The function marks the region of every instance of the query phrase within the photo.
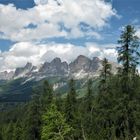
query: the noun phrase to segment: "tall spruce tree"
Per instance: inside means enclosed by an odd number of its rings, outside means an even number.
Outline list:
[[[23,131],[23,126],[22,126],[20,121],[17,121],[14,126],[13,131],[13,140],[24,140]]]
[[[34,96],[32,100],[29,105],[27,112],[27,118],[25,120],[25,139],[28,140],[40,140],[40,133],[41,119],[39,99],[38,96]]]
[[[136,100],[137,102],[136,95],[137,90],[136,87],[133,85],[137,85],[137,78],[136,80],[137,71],[136,69],[139,62],[140,55],[138,50],[139,48],[139,40],[137,36],[136,37],[136,32],[133,26],[129,25],[125,26],[120,37],[120,40],[117,42],[121,45],[118,47],[117,46],[118,54],[118,62],[122,64],[122,66],[119,71],[118,73],[120,81],[121,94],[119,96],[115,96],[118,98],[117,103],[115,107],[116,117],[116,135],[121,139],[132,139],[135,135],[135,129],[136,125],[134,111],[136,107],[134,103]],[[139,104],[138,102],[135,104]]]
[[[92,82],[93,84],[92,79],[89,79],[87,83],[87,89],[85,97],[83,101],[83,106],[81,110],[82,111],[81,116],[81,123],[82,135],[84,139],[88,139],[86,138],[90,139],[91,137],[93,125],[93,113],[92,115],[93,109],[93,97]]]
[[[111,74],[111,67],[112,69],[111,65],[105,57],[102,62],[102,68],[100,76],[100,81],[99,86],[100,92],[106,92],[107,88],[108,88],[107,85],[107,81]]]
[[[78,104],[76,96],[75,82],[74,79],[71,79],[69,83],[69,90],[66,98],[65,107],[65,114],[67,123],[73,128],[73,130],[72,134],[71,139],[79,139],[81,129],[79,127],[80,124],[78,114]]]
[[[85,103],[86,107],[86,111],[88,112],[91,112],[92,108],[93,97],[92,84],[92,79],[89,79],[87,85],[87,93],[85,99],[86,105]]]
[[[53,88],[52,87],[47,80],[44,82],[43,88],[43,92],[40,99],[41,101],[41,107],[42,111],[46,110],[48,107],[49,109],[49,107],[52,102],[53,98]]]
[[[66,118],[68,122],[72,122],[75,117],[76,107],[77,101],[76,96],[75,83],[74,79],[71,79],[69,83],[69,91],[67,95],[66,100],[65,108]]]
[[[96,109],[95,107],[96,112],[94,114],[96,119],[95,124],[96,127],[94,128],[98,130],[98,133],[97,138],[100,139],[112,139],[112,127],[113,122],[111,116],[112,99],[111,89],[110,85],[111,75],[112,77],[111,70],[112,66],[111,65],[105,57],[102,62],[102,68],[100,76],[99,89],[99,93],[96,99]]]
[[[14,123],[12,122],[10,122],[7,126],[4,131],[3,139],[6,140],[13,140],[13,134],[14,130],[13,132],[14,128]]]
[[[118,62],[122,64],[122,69],[118,72],[122,72],[122,90],[127,93],[131,91],[131,85],[130,85],[132,81],[133,76],[135,75],[137,71],[136,68],[139,63],[140,54],[138,48],[139,50],[139,39],[136,35],[136,31],[133,26],[129,25],[128,25],[126,26],[125,26],[120,37],[120,40],[118,42],[120,45],[121,46],[117,47],[118,53]]]

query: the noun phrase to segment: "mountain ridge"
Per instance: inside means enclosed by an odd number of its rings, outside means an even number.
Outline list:
[[[93,57],[92,59],[83,55],[79,55],[75,60],[69,63],[65,62],[67,61],[62,61],[61,59],[57,57],[52,60],[51,62],[47,62],[47,61],[42,64],[40,68],[37,68],[39,67],[33,65],[32,63],[28,62],[27,63],[24,67],[17,67],[15,71],[7,72],[8,71],[2,72],[0,74],[0,80],[11,80],[23,77],[25,77],[29,79],[33,79],[40,80],[46,77],[56,76],[69,77],[73,78],[78,79],[86,77],[92,77],[99,76],[100,72],[102,66],[101,65],[102,60],[97,57]],[[113,71],[117,69],[117,64],[113,63]]]

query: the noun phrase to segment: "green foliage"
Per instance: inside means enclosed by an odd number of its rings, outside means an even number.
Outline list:
[[[40,110],[39,101],[37,97],[35,97],[31,103],[30,103],[27,111],[27,115],[24,124],[25,122],[25,139],[29,140],[33,140],[38,139],[36,140],[40,139],[40,133],[41,117]]]
[[[112,66],[111,65],[105,57],[102,62],[102,66],[101,75],[100,76],[102,80],[103,78],[105,82],[106,81],[108,76],[112,75],[111,74],[111,70]]]
[[[123,92],[127,93],[134,92],[132,91],[131,91],[133,87],[133,82],[134,78],[137,73],[137,69],[136,71],[137,66],[139,63],[140,56],[139,49],[139,39],[136,35],[136,32],[133,26],[129,25],[127,25],[122,32],[121,37],[120,35],[120,40],[117,42],[122,46],[117,47],[118,53],[118,62],[122,64],[123,67],[119,70],[119,72],[121,75],[121,84]]]
[[[93,104],[92,104],[94,96],[93,94],[92,87],[92,81],[93,80],[89,79],[87,85],[87,94],[85,96],[85,106],[86,112],[91,112]]]
[[[47,112],[47,113],[43,115],[43,125],[41,133],[41,140],[62,140],[66,139],[69,135],[72,129],[66,122],[66,120],[64,116],[61,112],[57,110],[57,108],[55,104],[52,104],[50,108]]]
[[[68,94],[66,98],[65,109],[66,118],[68,122],[72,122],[75,117],[76,113],[75,115],[77,102],[76,96],[75,83],[73,79],[71,79],[69,85],[69,90]]]
[[[23,127],[19,121],[17,121],[14,126],[13,131],[13,140],[24,140],[23,133],[22,135],[23,129],[22,127]]]
[[[100,76],[100,82],[99,86],[100,92],[106,92],[106,91],[108,88],[107,84],[108,80],[111,80],[109,79],[111,75],[111,70],[112,66],[111,65],[105,57],[102,62],[102,68]]]
[[[122,32],[120,39],[118,42],[122,46],[118,47],[118,52],[119,56],[118,57],[118,61],[122,63],[123,67],[123,73],[128,73],[132,71],[132,70],[136,68],[136,67],[139,63],[139,60],[140,54],[138,50],[139,46],[139,40],[135,33],[136,33],[136,32],[133,26],[129,25],[127,25]]]
[[[14,127],[12,122],[10,122],[7,127],[4,128],[3,135],[3,139],[6,140],[10,140],[11,139],[12,140],[13,138]]]
[[[52,87],[47,80],[46,82],[45,80],[43,88],[43,94],[42,92],[40,100],[41,102],[41,106],[42,110],[45,110],[46,108],[50,108],[49,107],[52,102],[53,96],[53,91]]]

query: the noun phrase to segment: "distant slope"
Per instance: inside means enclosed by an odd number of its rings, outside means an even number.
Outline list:
[[[0,102],[19,102],[26,101],[30,99],[30,94],[31,96],[33,88],[37,83],[35,81],[31,81],[24,84],[22,84],[22,83],[24,79],[20,78],[21,79],[18,79],[6,82],[0,85]]]
[[[38,93],[36,94],[41,94],[41,93],[43,89],[43,82],[46,80],[48,80],[51,85],[52,85],[56,95],[60,96],[65,97],[68,91],[68,87],[69,79],[68,77],[47,77],[49,78],[45,78],[40,81],[36,81],[32,80],[28,81],[25,83],[25,79],[23,78],[18,79],[10,81],[0,81],[0,102],[25,102],[30,100],[33,93],[36,92]],[[78,96],[76,97],[83,97],[86,92],[87,84],[87,80],[85,79],[79,79],[75,81],[75,87],[77,91]],[[97,89],[98,80],[96,79],[95,78],[93,84],[94,90],[98,90]]]

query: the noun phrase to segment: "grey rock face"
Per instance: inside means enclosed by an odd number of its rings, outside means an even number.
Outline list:
[[[87,57],[80,55],[74,62],[70,63],[70,72],[72,73],[76,73],[82,70],[87,73],[90,72],[96,72],[94,71],[98,70],[100,61],[97,57],[94,57],[92,60]]]
[[[15,71],[14,77],[22,77],[30,74],[35,67],[31,65],[33,64],[28,62],[25,66],[26,67],[19,68],[18,67]]]
[[[79,56],[78,56],[76,60],[71,63],[70,63],[69,67],[70,65],[70,73],[75,73],[80,71],[81,70],[85,71],[86,73],[90,68],[91,60],[89,58],[82,55],[81,55]]]
[[[53,76],[62,76],[68,74],[68,66],[67,62],[61,62],[61,59],[60,58],[56,58],[54,59],[50,62],[51,63],[45,62],[44,65],[40,68],[39,72],[41,73],[45,73],[48,77],[48,75]]]
[[[92,72],[95,72],[99,69],[101,61],[98,57],[93,57],[93,59],[91,61],[90,70],[88,71]]]

